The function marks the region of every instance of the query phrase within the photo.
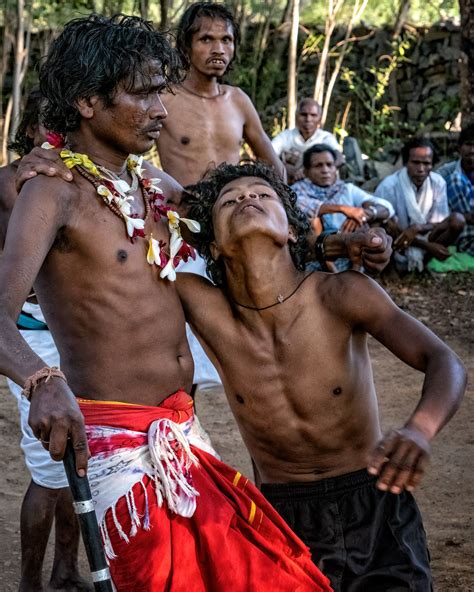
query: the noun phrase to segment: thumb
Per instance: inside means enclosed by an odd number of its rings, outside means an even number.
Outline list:
[[[372,230],[367,232],[367,246],[378,246],[382,244],[383,240],[383,238],[375,231]]]

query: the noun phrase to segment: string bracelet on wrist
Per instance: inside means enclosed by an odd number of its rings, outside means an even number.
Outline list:
[[[47,382],[54,377],[60,378],[67,383],[67,379],[63,372],[56,367],[50,367],[46,366],[36,372],[32,375],[26,380],[21,394],[29,401],[31,401],[31,397],[34,391],[35,391],[42,381]]]

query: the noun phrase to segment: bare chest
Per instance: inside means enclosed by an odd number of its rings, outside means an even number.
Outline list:
[[[229,152],[238,153],[243,137],[244,125],[244,117],[234,102],[229,97],[220,97],[211,100],[181,95],[177,95],[167,108],[169,117],[165,120],[162,138],[186,151],[199,151],[211,155],[214,160],[218,158],[220,162],[227,159]]]

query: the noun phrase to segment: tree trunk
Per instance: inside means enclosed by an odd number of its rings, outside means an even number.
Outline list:
[[[399,9],[398,8],[397,18],[394,25],[394,29],[392,39],[397,39],[401,34],[403,28],[407,20],[408,15],[411,5],[411,0],[400,0]]]
[[[149,1],[147,0],[140,0],[139,3],[139,7],[140,15],[142,19],[146,20],[148,19]]]
[[[164,30],[165,29],[167,28],[168,24],[168,0],[160,0],[160,29]]]
[[[287,4],[284,13],[284,19],[288,14],[288,20],[283,20],[278,28],[274,30],[269,40],[268,46],[262,59],[262,66],[259,73],[259,85],[255,103],[258,110],[263,110],[268,103],[273,92],[276,82],[281,80],[282,76],[282,68],[281,66],[286,49],[287,50],[291,27],[291,12],[288,11],[288,6],[292,7],[292,0],[287,0]]]
[[[299,20],[299,0],[293,0],[293,6],[291,20],[291,29],[289,50],[288,63],[288,128],[291,129],[295,127],[295,117],[297,97],[297,59]]]
[[[326,74],[328,67],[331,38],[335,28],[338,14],[344,4],[345,0],[328,0],[328,11],[325,23],[325,38],[316,76],[313,96],[316,101],[321,104],[323,103]]]
[[[474,2],[471,0],[460,0],[461,26],[461,45],[462,49],[461,72],[461,100],[462,122],[463,127],[474,123],[474,20]]]
[[[268,8],[268,12],[265,19],[262,23],[261,29],[258,36],[258,42],[255,49],[255,63],[252,81],[251,99],[255,103],[260,69],[264,53],[266,49],[268,42],[271,20],[275,6],[277,0],[271,0],[271,2],[267,4]]]
[[[22,88],[23,80],[27,69],[30,40],[30,30],[31,26],[29,14],[25,11],[25,4],[23,0],[17,0],[17,26],[15,50],[12,96],[12,115],[10,129],[5,131],[12,140],[14,138],[20,119],[20,115]],[[10,154],[9,161],[14,157]]]

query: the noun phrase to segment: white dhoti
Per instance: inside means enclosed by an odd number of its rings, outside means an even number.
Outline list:
[[[20,415],[20,423],[22,435],[20,444],[24,454],[26,465],[34,482],[41,486],[53,489],[69,487],[62,462],[53,461],[49,453],[34,435],[28,423],[30,404],[28,400],[21,395],[22,388],[11,380],[6,379],[10,390],[16,398]],[[51,333],[47,330],[21,330],[22,336],[37,355],[41,357],[48,366],[59,366],[59,355]],[[28,304],[28,312],[36,306],[35,318],[45,321],[39,310],[39,306]]]
[[[200,344],[187,323],[186,326],[186,331],[189,344],[194,362],[194,374],[193,383],[198,385],[201,390],[209,389],[222,384],[217,371]],[[181,262],[177,270],[179,272],[194,273],[206,277],[206,267],[204,259],[196,254],[196,260],[190,259],[185,263]]]

